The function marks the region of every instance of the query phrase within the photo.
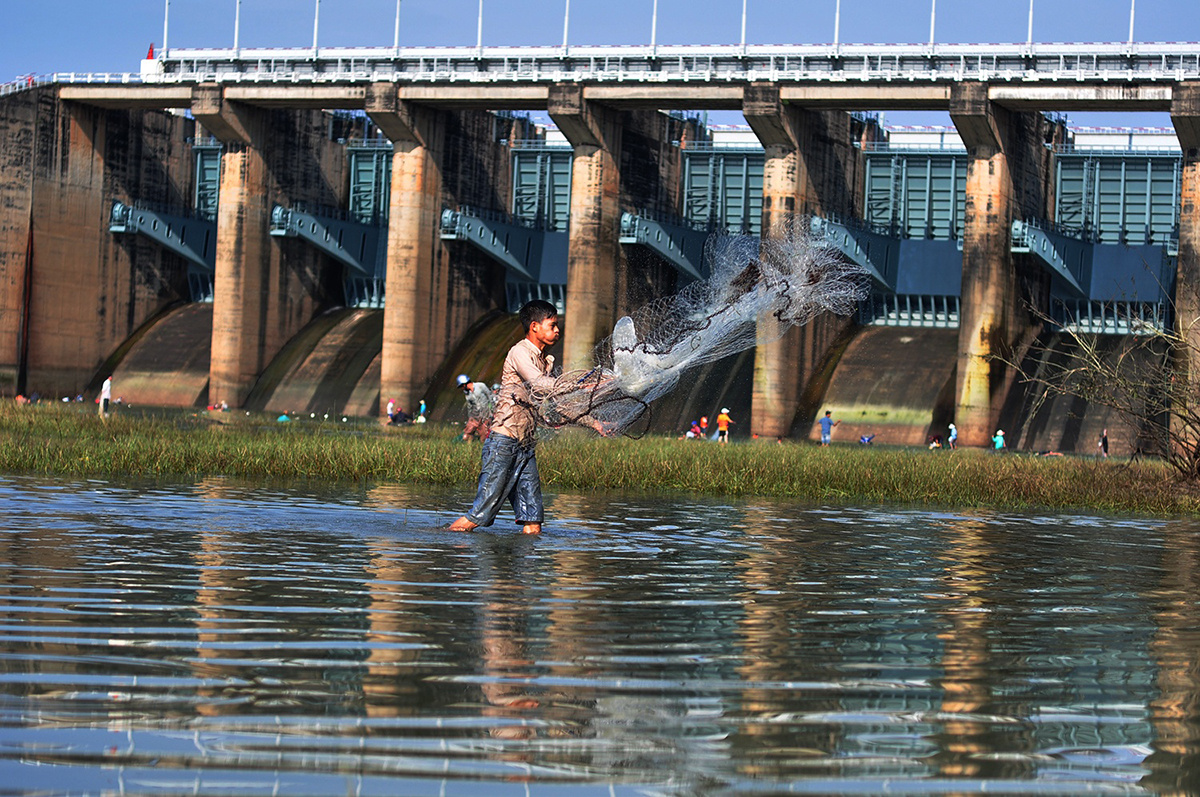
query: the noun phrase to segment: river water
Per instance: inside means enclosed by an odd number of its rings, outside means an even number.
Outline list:
[[[506,513],[491,531],[463,535],[438,529],[468,505],[469,494],[393,485],[248,484],[221,479],[169,484],[0,477],[0,571],[0,793],[520,795],[524,794],[935,793],[1198,793],[1200,777],[1200,522],[800,505],[782,502],[559,494],[548,496],[549,524],[539,538],[516,534]]]

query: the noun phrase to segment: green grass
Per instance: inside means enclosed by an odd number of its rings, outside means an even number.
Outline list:
[[[1052,509],[1120,514],[1182,515],[1200,512],[1200,490],[1177,481],[1168,467],[1157,461],[1122,462],[1073,457],[1043,458],[1017,454],[995,455],[981,450],[937,451],[899,448],[760,443],[718,444],[662,438],[604,440],[568,433],[540,443],[539,466],[547,488],[569,491],[621,490],[739,496],[765,496],[838,504],[882,504],[1004,509]],[[0,473],[119,477],[133,475],[161,478],[218,475],[249,478],[313,478],[334,481],[387,481],[472,487],[478,475],[479,445],[458,443],[456,427],[431,425],[387,429],[368,419],[305,419],[283,425],[264,415],[170,411],[142,415],[123,408],[104,421],[90,407],[52,404],[24,407],[0,404]]]

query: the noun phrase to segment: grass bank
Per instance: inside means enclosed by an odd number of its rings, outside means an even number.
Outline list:
[[[1008,510],[1040,508],[1121,514],[1184,515],[1200,513],[1200,490],[1179,483],[1168,468],[1156,461],[1124,462],[1071,457],[1041,458],[1020,454],[994,455],[981,450],[939,451],[879,447],[837,446],[822,448],[806,444],[738,443],[728,445],[660,438],[604,440],[565,434],[542,443],[538,462],[547,488],[578,491],[629,490],[791,498],[809,502],[911,504]],[[102,421],[89,406],[48,404],[22,407],[0,404],[0,472],[76,476],[181,476],[292,477],[358,481],[364,480],[471,486],[478,475],[479,445],[458,443],[455,428],[435,425],[386,429],[368,420],[304,419],[283,425],[259,414],[170,412],[139,414],[123,409]]]

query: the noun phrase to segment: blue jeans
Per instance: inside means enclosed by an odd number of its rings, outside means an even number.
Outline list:
[[[544,514],[539,474],[533,445],[523,446],[515,439],[494,431],[483,444],[481,470],[474,504],[466,516],[470,521],[480,526],[492,525],[503,501],[507,498],[514,510],[516,522],[522,525],[543,522]]]

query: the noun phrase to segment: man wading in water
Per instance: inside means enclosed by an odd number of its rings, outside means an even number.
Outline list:
[[[528,535],[540,533],[544,515],[539,474],[535,454],[537,420],[529,389],[548,391],[554,387],[555,379],[549,375],[554,361],[543,352],[560,338],[558,315],[554,305],[542,300],[534,300],[523,306],[518,315],[527,335],[509,350],[503,365],[500,390],[489,436],[483,446],[481,469],[475,501],[470,511],[450,525],[450,530],[467,531],[493,523],[503,501],[507,498],[513,508],[516,521]]]

